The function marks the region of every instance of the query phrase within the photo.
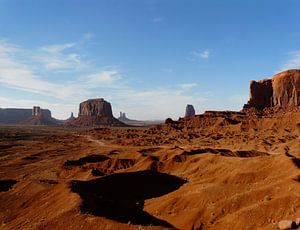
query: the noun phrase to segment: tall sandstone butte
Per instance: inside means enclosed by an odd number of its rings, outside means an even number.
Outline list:
[[[113,116],[112,111],[111,104],[103,99],[104,98],[101,98],[97,99],[90,99],[81,103],[80,102],[79,109],[78,118],[75,119],[68,124],[74,125],[85,126],[95,126],[99,125],[116,126],[124,126],[124,124],[115,118]]]
[[[58,121],[56,119],[52,118],[51,111],[47,109],[42,109],[38,106],[33,106],[32,112],[32,116],[23,121],[22,124],[31,125],[54,125],[58,124]]]
[[[186,108],[185,117],[188,117],[196,115],[195,114],[195,110],[193,105],[189,104],[187,104]]]
[[[300,70],[288,70],[275,75],[272,79],[267,79],[258,81],[251,81],[250,86],[250,98],[248,102],[243,108],[255,108],[261,110],[265,108],[275,107],[280,108],[295,108],[300,106]]]

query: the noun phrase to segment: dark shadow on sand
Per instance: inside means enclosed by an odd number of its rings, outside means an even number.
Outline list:
[[[148,225],[169,227],[170,228],[174,228],[171,224],[163,220],[157,218],[144,211],[144,200],[161,196],[176,190],[186,182],[186,181],[178,177],[162,173],[147,170],[143,171],[114,174],[97,179],[86,181],[73,181],[71,185],[72,191],[78,193],[81,197],[83,201],[81,207],[82,211],[98,216],[102,216],[119,222],[125,223],[129,222],[133,224],[146,226]]]
[[[300,168],[300,159],[292,155],[287,152],[285,152],[285,155],[290,158],[291,158],[291,159],[296,167],[299,168]]]
[[[105,155],[101,155],[93,154],[85,157],[83,157],[77,160],[67,160],[64,164],[64,166],[81,166],[87,163],[93,163],[102,162],[111,158]]]
[[[13,185],[17,183],[19,181],[13,180],[7,179],[9,180],[0,180],[0,192],[2,192],[9,191],[13,186]]]

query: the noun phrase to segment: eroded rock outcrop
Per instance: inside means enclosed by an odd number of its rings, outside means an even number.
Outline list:
[[[249,108],[253,107],[257,109],[261,110],[267,107],[271,107],[272,105],[273,90],[272,81],[271,79],[266,79],[264,80],[258,81],[254,81],[254,80],[250,82],[250,98],[246,106],[244,107],[249,107]]]
[[[32,112],[32,116],[23,121],[22,124],[31,125],[53,125],[58,124],[58,121],[56,119],[52,118],[51,111],[47,109],[42,109],[38,106],[33,106]]]
[[[300,70],[287,70],[276,75],[271,79],[267,79],[259,81],[251,81],[250,86],[250,98],[248,102],[244,107],[245,109],[250,108],[255,108],[261,110],[272,107],[277,108],[295,108],[300,106]]]
[[[196,115],[195,114],[195,110],[193,106],[194,105],[188,104],[186,107],[185,117],[188,117]]]
[[[112,111],[111,104],[103,99],[104,98],[101,98],[97,99],[90,99],[81,103],[80,102],[79,109],[78,118],[77,118],[67,124],[85,126],[96,126],[100,125],[113,126],[122,126],[126,125],[113,117]]]

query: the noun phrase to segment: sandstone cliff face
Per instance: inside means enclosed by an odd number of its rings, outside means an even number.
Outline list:
[[[278,74],[272,79],[273,83],[273,106],[286,107],[292,107],[299,106],[300,104],[300,70],[290,70]]]
[[[251,81],[250,84],[250,99],[247,105],[250,107],[254,107],[260,110],[264,109],[266,107],[270,107],[272,104],[272,97],[273,93],[272,80],[270,79],[266,79],[268,80],[255,81]]]
[[[193,106],[193,105],[188,104],[186,107],[185,117],[188,117],[196,115],[195,114],[195,110]]]
[[[111,104],[102,98],[99,99],[90,99],[81,103],[80,102],[79,112],[78,116],[92,116],[109,117],[113,117],[111,106]]]
[[[120,122],[120,121],[113,117],[111,105],[110,103],[106,101],[102,98],[98,99],[90,99],[81,103],[80,102],[79,109],[78,118],[77,118],[72,121],[68,123],[72,125],[85,126],[95,126],[99,125],[118,126],[124,126],[124,123]]]
[[[261,110],[272,107],[281,108],[294,108],[300,106],[300,70],[289,70],[280,73],[276,75],[271,79],[262,80],[257,82],[255,81],[251,81],[250,86],[250,98],[248,102],[243,108],[255,108]]]

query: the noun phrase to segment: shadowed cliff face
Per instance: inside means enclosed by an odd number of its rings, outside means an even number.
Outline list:
[[[289,70],[283,72],[276,75],[271,79],[262,80],[257,82],[255,81],[251,81],[250,86],[250,98],[248,102],[243,108],[255,108],[261,110],[265,108],[272,107],[285,108],[298,107],[300,104],[300,70]]]
[[[32,113],[32,109],[23,109],[11,108],[1,109],[0,107],[0,124],[19,124],[27,119],[31,117]],[[51,111],[47,109],[43,109],[41,110],[44,115],[44,117],[50,120],[51,118]]]
[[[262,80],[257,82],[255,81],[251,81],[250,86],[250,99],[248,103],[249,107],[254,107],[261,110],[262,109],[263,109],[266,107],[271,107],[272,105],[272,99],[273,93],[272,80],[270,79],[266,79],[268,80]]]
[[[148,170],[135,172],[114,174],[90,181],[73,181],[71,187],[72,191],[78,193],[83,200],[81,207],[82,211],[90,213],[98,216],[102,216],[124,223],[132,222],[132,224],[147,225],[154,225],[159,226],[172,227],[172,225],[165,221],[156,218],[143,210],[145,200],[148,199],[161,196],[176,190],[186,182],[186,181],[178,177]]]
[[[185,117],[188,117],[196,115],[195,114],[195,110],[193,106],[193,105],[188,104],[186,107]]]

